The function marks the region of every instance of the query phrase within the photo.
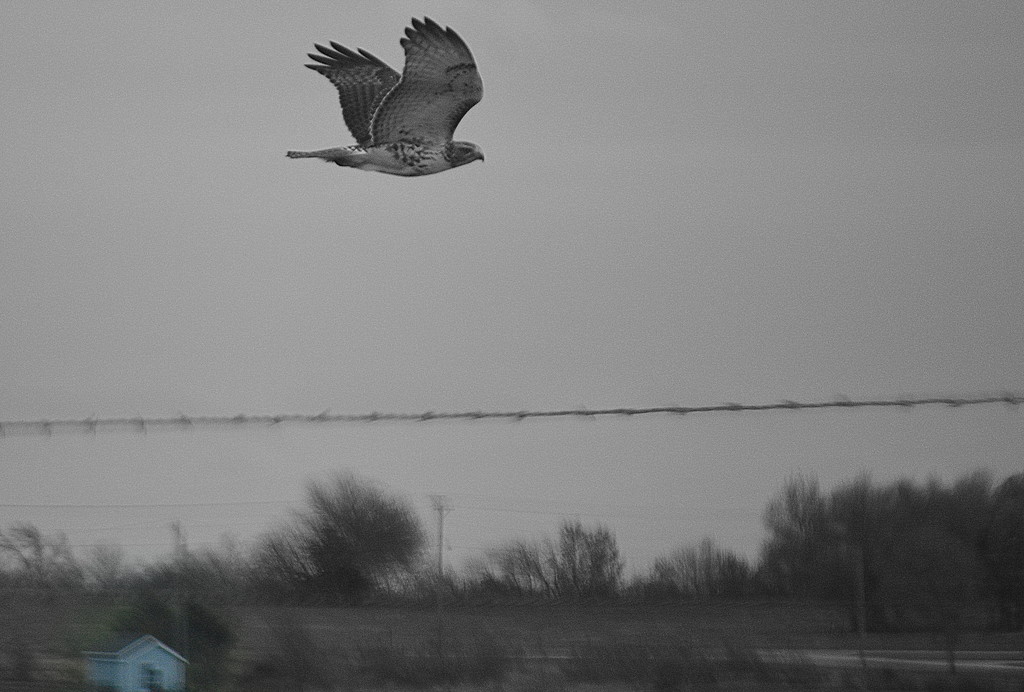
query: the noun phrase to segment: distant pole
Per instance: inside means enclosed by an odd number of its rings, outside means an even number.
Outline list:
[[[444,564],[443,555],[444,533],[444,516],[452,510],[448,498],[442,495],[431,495],[430,498],[434,509],[437,513],[437,571],[435,584],[436,594],[437,620],[439,631],[441,626],[443,602],[443,586]]]

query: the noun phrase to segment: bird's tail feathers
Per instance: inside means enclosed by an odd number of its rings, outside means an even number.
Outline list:
[[[288,151],[285,155],[289,158],[319,158],[325,161],[336,163],[339,165],[348,165],[355,155],[360,154],[359,150],[352,147],[339,147],[314,151]]]

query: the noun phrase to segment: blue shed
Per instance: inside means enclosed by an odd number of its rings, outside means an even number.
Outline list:
[[[86,652],[88,681],[97,689],[121,692],[148,692],[152,690],[172,691],[177,692],[185,689],[185,668],[187,661],[180,654],[151,635],[145,635],[112,645],[108,651],[96,651]]]

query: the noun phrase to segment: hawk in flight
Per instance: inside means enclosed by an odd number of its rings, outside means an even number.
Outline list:
[[[341,166],[405,176],[429,175],[485,158],[477,144],[452,140],[454,131],[462,118],[482,97],[483,85],[471,52],[462,39],[450,28],[443,28],[427,17],[422,22],[414,18],[401,43],[407,57],[402,75],[362,48],[355,52],[332,41],[329,48],[315,43],[318,54],[308,54],[317,63],[305,65],[330,79],[338,90],[345,124],[359,144],[313,151],[288,151],[288,158],[319,158]]]

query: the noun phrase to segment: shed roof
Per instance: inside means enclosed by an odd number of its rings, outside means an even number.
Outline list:
[[[142,649],[152,647],[161,648],[184,663],[189,663],[182,655],[153,636],[148,634],[139,636],[123,636],[114,640],[99,651],[85,651],[85,655],[91,658],[106,659],[124,659]]]

